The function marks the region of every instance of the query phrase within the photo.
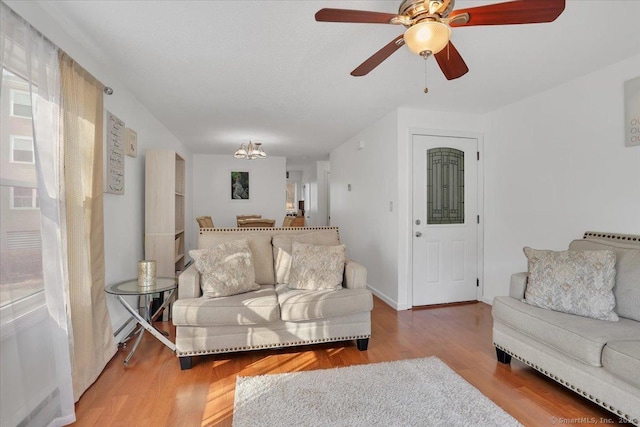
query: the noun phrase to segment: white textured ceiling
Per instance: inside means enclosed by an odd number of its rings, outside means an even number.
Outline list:
[[[172,132],[196,153],[230,154],[240,143],[252,139],[263,143],[268,154],[286,156],[292,164],[327,158],[328,152],[393,109],[406,106],[442,111],[487,112],[639,53],[640,53],[640,0],[611,1],[569,0],[563,14],[554,23],[544,24],[454,28],[452,39],[471,71],[460,79],[447,82],[432,59],[427,64],[429,93],[424,95],[424,62],[403,47],[367,76],[355,78],[348,74],[364,60],[403,31],[403,27],[377,24],[318,23],[313,19],[316,11],[324,7],[345,8],[396,13],[401,1],[311,1],[301,0],[279,1],[39,1],[41,7],[63,24],[79,42],[100,52],[97,59],[113,67],[122,83]],[[498,1],[457,1],[456,8],[466,8]]]

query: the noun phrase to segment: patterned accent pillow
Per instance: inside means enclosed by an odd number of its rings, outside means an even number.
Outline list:
[[[553,310],[602,320],[615,321],[620,320],[613,310],[615,306],[615,299],[612,289],[615,283],[615,253],[609,250],[589,251],[560,251],[538,250],[525,247],[524,252],[527,257],[529,277],[526,289],[524,302],[534,306]]]
[[[236,240],[221,244],[213,248],[193,250],[189,251],[189,255],[194,259],[196,269],[201,275],[201,286],[204,297],[211,298],[234,295],[259,289],[260,287],[255,281],[255,273],[252,255],[248,240]]]
[[[289,283],[289,277],[292,259],[292,242],[296,242],[309,244],[331,246],[340,244],[336,230],[321,230],[307,233],[297,234],[277,234],[273,236],[271,243],[273,246],[273,253],[274,269],[276,278],[276,282],[284,284]]]
[[[292,244],[292,259],[288,287],[292,289],[321,290],[319,289],[337,289],[341,287],[343,278],[345,262],[345,245],[328,246],[299,243],[294,241]]]

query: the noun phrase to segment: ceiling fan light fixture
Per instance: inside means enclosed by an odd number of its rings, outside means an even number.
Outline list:
[[[411,52],[417,55],[421,55],[425,52],[429,52],[436,55],[446,47],[450,40],[451,30],[449,26],[437,21],[425,21],[414,25],[406,30],[403,36],[405,43]]]

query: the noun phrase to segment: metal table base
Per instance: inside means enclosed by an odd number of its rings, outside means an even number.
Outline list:
[[[175,291],[173,288],[165,298],[163,303],[153,315],[150,315],[152,301],[151,294],[140,295],[145,301],[144,317],[135,309],[130,305],[122,295],[116,295],[118,299],[131,315],[131,317],[127,323],[132,319],[136,320],[139,326],[137,331],[133,333],[138,335],[130,352],[124,361],[124,365],[127,366],[131,358],[135,352],[142,338],[145,329],[175,353],[176,348],[175,344],[168,339],[164,334],[169,334],[159,330],[153,326],[152,322],[168,305]]]
[[[150,333],[173,352],[176,352],[176,345],[168,339],[169,334],[156,328],[152,323],[169,305],[177,289],[177,285],[175,277],[158,277],[152,286],[148,286],[140,287],[137,279],[127,280],[110,285],[105,288],[105,292],[114,295],[120,303],[131,315],[128,319],[114,334],[116,336],[134,320],[137,324],[133,331],[124,339],[119,343],[126,347],[129,340],[135,337],[135,341],[123,364],[127,366],[137,349],[142,339],[145,330]],[[160,307],[152,314],[153,295],[158,293],[165,294],[164,300]],[[137,307],[134,308],[124,297],[137,297]],[[140,307],[141,297],[144,302],[144,307]]]

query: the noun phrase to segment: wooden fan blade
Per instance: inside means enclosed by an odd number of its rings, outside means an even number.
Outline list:
[[[438,53],[434,55],[437,62],[443,73],[448,80],[452,80],[460,77],[467,73],[469,70],[466,64],[460,54],[452,43],[450,41],[445,48]]]
[[[318,11],[315,15],[316,21],[327,22],[365,23],[374,23],[389,24],[391,19],[396,17],[399,15],[379,12],[366,11],[343,9],[337,9],[325,8]]]
[[[453,27],[484,25],[500,25],[519,24],[552,22],[565,10],[565,0],[517,0],[509,2],[456,10],[451,13],[449,18],[454,21],[449,24]],[[454,17],[468,12],[469,16],[468,22],[455,22]]]
[[[400,48],[404,43],[403,35],[401,34],[370,57],[350,73],[353,76],[363,76],[367,74],[375,68],[392,54]]]

